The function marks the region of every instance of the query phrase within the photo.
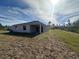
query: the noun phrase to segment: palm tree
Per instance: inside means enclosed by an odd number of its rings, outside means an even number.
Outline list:
[[[71,24],[69,18],[68,21],[68,26],[72,25]]]
[[[51,21],[49,21],[48,23],[50,26],[51,22]]]
[[[51,21],[48,22],[49,28],[51,28],[50,24],[51,26]]]

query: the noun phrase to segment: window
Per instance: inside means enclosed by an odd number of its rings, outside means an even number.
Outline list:
[[[14,28],[17,29],[17,25],[15,25]]]
[[[14,27],[17,28],[17,26]]]
[[[23,26],[23,30],[26,30],[26,26]]]

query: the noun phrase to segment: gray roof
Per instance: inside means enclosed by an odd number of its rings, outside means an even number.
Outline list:
[[[11,26],[21,25],[25,25],[23,24],[28,25],[34,25],[32,24],[40,25],[38,24],[45,25],[45,26],[47,25],[42,22],[38,21],[30,21],[32,22],[22,23],[13,25]]]

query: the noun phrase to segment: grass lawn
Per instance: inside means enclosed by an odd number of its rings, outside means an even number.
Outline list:
[[[71,32],[69,32],[61,30],[54,30],[52,31],[51,29],[52,33],[54,33],[55,36],[58,37],[58,38],[66,43],[67,43],[68,46],[73,50],[79,53],[79,34]]]

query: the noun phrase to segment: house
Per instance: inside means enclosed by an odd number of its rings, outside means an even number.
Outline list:
[[[49,27],[49,26],[39,21],[34,21],[26,23],[17,24],[10,26],[9,29],[11,32],[15,32],[24,33],[37,34],[42,33],[48,31]]]

